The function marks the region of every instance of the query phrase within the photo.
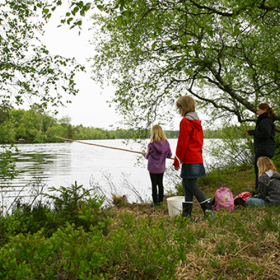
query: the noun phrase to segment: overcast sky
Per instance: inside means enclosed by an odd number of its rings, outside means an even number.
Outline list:
[[[115,111],[115,107],[109,107],[109,104],[105,102],[111,99],[114,94],[114,88],[110,87],[103,89],[98,86],[90,77],[90,64],[85,60],[94,55],[94,48],[89,42],[93,33],[87,29],[92,26],[90,22],[84,17],[81,35],[78,35],[78,27],[70,30],[68,25],[57,27],[60,23],[60,15],[64,14],[63,10],[60,6],[52,16],[49,22],[46,26],[45,36],[43,37],[43,41],[49,49],[50,53],[54,55],[58,54],[67,57],[75,57],[78,62],[86,66],[87,73],[79,73],[76,80],[77,86],[80,90],[78,95],[71,97],[72,104],[66,104],[68,108],[59,108],[59,114],[55,117],[60,118],[66,116],[70,116],[72,125],[77,125],[81,124],[86,127],[92,126],[101,128],[110,129],[110,126],[117,127],[117,122],[121,120],[121,118]],[[178,115],[171,124],[175,130],[179,129],[179,124],[181,117]],[[170,127],[164,127],[164,129],[170,129]]]
[[[67,108],[59,108],[58,118],[69,116],[73,125],[78,125],[98,127],[108,129],[110,125],[116,125],[116,121],[120,121],[120,117],[116,114],[114,107],[110,107],[106,100],[110,100],[110,98],[114,93],[113,88],[109,88],[101,89],[98,85],[94,83],[90,77],[90,64],[85,60],[93,55],[93,46],[88,43],[91,38],[91,31],[87,31],[90,24],[88,21],[84,20],[83,25],[83,30],[79,36],[77,27],[71,30],[67,25],[58,28],[60,21],[59,17],[63,10],[59,7],[46,26],[45,36],[43,37],[43,41],[49,49],[50,53],[54,55],[58,54],[67,57],[75,57],[78,63],[86,65],[87,73],[79,73],[76,79],[77,86],[80,91],[78,95],[71,97],[72,103],[67,105]]]

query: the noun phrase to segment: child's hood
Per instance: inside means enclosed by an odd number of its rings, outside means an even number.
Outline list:
[[[201,121],[198,116],[196,112],[190,112],[186,114],[185,117],[187,119],[199,130],[202,128],[201,123]]]
[[[265,174],[272,179],[276,179],[280,180],[280,175],[277,173],[270,170],[268,171],[266,171]]]
[[[153,144],[154,149],[158,152],[156,153],[162,154],[160,153],[164,153],[169,150],[169,145],[167,140],[163,140],[161,141],[157,141],[159,142],[154,141]]]

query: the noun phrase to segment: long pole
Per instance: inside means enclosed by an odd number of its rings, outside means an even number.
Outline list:
[[[119,148],[107,146],[97,144],[89,143],[81,141],[70,139],[60,137],[56,136],[54,137],[67,141],[76,142],[78,143],[90,145],[97,146],[105,148],[120,150],[134,153],[143,154],[145,153],[142,152],[134,151],[126,149]]]
[[[134,153],[143,154],[144,154],[143,152],[135,151],[130,150],[126,149],[119,148],[107,146],[97,144],[89,143],[81,141],[70,139],[65,138],[61,137],[55,136],[56,138],[61,139],[67,141],[76,142],[78,143],[90,145],[97,146],[101,147],[106,148],[112,149],[125,151]],[[171,159],[173,159],[172,157]]]

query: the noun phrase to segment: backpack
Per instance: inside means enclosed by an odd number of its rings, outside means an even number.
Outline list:
[[[242,193],[238,195],[234,198],[234,202],[235,206],[239,205],[246,206],[246,201],[250,196],[251,198],[251,193],[249,192],[242,192]]]
[[[226,208],[226,210],[231,211],[235,210],[234,209],[234,202],[233,195],[230,189],[225,187],[217,190],[214,197],[212,201],[212,208],[215,210],[221,210],[222,208]]]

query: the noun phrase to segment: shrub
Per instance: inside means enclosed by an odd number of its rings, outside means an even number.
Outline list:
[[[87,231],[89,231],[91,225],[96,225],[101,222],[107,219],[108,213],[105,209],[99,210],[104,202],[104,198],[100,197],[95,194],[93,189],[89,190],[85,189],[82,185],[77,185],[76,181],[74,185],[73,183],[70,188],[63,187],[57,188],[52,187],[50,190],[59,194],[53,195],[45,194],[45,196],[52,200],[54,207],[53,211],[55,214],[55,219],[59,225],[64,225],[67,221],[71,224],[75,224],[76,228],[81,226]],[[107,220],[106,224],[109,222]]]
[[[45,236],[49,237],[56,232],[59,227],[64,227],[66,223],[71,223],[77,228],[82,227],[87,232],[91,231],[92,226],[103,232],[103,234],[107,234],[107,229],[111,222],[109,209],[101,208],[104,201],[104,199],[97,196],[89,190],[84,189],[82,185],[78,186],[76,183],[68,189],[63,186],[58,189],[53,188],[52,190],[57,192],[58,196],[52,195],[45,195],[50,199],[44,203],[40,201],[30,204],[26,203],[22,203],[20,199],[17,200],[11,214],[7,213],[6,216],[0,216],[0,244],[4,244],[8,241],[10,236],[15,236],[19,234],[34,234],[39,231],[42,230]]]
[[[239,165],[244,164],[254,164],[254,153],[253,138],[247,135],[247,130],[250,128],[243,124],[238,127],[234,126],[229,126],[225,124],[220,134],[221,139],[216,139],[208,149],[208,153],[213,159],[213,163],[209,165],[210,169],[219,168],[223,166]]]

